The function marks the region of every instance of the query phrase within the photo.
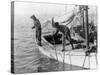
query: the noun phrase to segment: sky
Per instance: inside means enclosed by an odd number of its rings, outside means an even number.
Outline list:
[[[51,16],[51,17],[55,16],[53,17],[60,16],[61,16],[68,12],[69,12],[75,9],[75,5],[62,4],[48,3],[42,3],[28,2],[15,2],[15,7],[14,12],[15,10],[15,16],[17,16],[17,19],[21,18],[22,17],[22,18],[26,17],[29,18],[32,14],[33,16],[33,14],[41,20],[42,19],[46,19]],[[92,9],[89,9],[89,13],[96,13],[96,7],[92,6],[90,6],[88,7]],[[23,17],[21,16],[22,14],[23,16]]]
[[[67,8],[68,6],[68,4],[66,8],[66,5],[64,4],[58,4],[44,3],[37,3],[23,2],[15,2],[15,14],[22,14],[20,15],[30,14],[41,15],[46,14],[44,15],[52,14],[61,15],[65,13],[65,10],[67,13],[67,9],[69,11],[73,10],[74,5],[69,5],[70,8]]]
[[[29,3],[25,2],[15,2],[15,14],[34,14],[38,15],[45,14],[61,14],[64,12],[60,12],[65,10],[65,5],[51,4],[37,3],[31,3],[27,2]]]

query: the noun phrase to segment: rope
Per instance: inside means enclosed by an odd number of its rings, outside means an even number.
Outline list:
[[[73,14],[74,14],[73,10],[74,11],[73,9],[72,11],[70,11],[60,16],[57,16],[58,18],[63,16],[71,12],[73,12]],[[49,21],[48,20],[47,22],[42,24],[46,24],[41,28],[45,28],[48,24],[49,23],[51,22]],[[75,18],[73,17],[76,15],[72,15],[73,16],[69,18]],[[72,20],[67,24],[67,25],[72,22]],[[67,19],[69,20],[71,19]],[[62,21],[61,23],[63,23]]]
[[[71,20],[72,21],[75,16],[74,12],[73,15],[67,20],[60,23],[65,23]]]
[[[72,10],[60,16],[57,16],[58,18],[63,16],[69,13],[73,12],[74,14],[74,10]]]
[[[54,48],[56,56],[58,62],[58,57],[55,44],[54,36],[53,35],[53,40],[54,46],[55,50]]]
[[[48,23],[51,23],[49,20],[44,23],[42,24],[45,25],[41,28],[44,28],[50,24]]]
[[[63,34],[62,38],[63,36],[62,40],[63,50],[64,50],[63,55],[63,72],[65,69],[65,38],[66,32],[65,35],[63,33],[62,36]]]

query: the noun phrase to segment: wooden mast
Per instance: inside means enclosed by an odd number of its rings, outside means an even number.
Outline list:
[[[83,30],[84,30],[84,10],[83,10],[84,8],[82,9],[82,24],[83,24]],[[84,6],[83,6],[84,7]]]
[[[89,46],[89,41],[88,36],[89,38],[88,34],[89,36],[89,31],[88,18],[88,6],[84,6],[84,21],[85,33],[86,45],[86,49],[88,52]]]
[[[83,28],[84,30],[84,5],[79,5],[79,12],[81,13],[81,17]]]
[[[89,29],[88,16],[88,6],[84,6],[84,21],[85,33],[86,45],[86,52],[89,51]],[[90,68],[90,56],[88,56],[88,60],[89,70]],[[85,55],[85,59],[86,61],[87,54]],[[83,65],[84,65],[84,64],[83,63]]]

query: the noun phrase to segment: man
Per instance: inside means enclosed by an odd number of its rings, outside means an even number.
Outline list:
[[[71,37],[69,28],[63,25],[59,25],[58,21],[57,23],[56,21],[55,24],[52,18],[52,23],[53,27],[57,29],[55,35],[57,35],[59,31],[62,32],[62,33],[65,37],[68,41],[69,40],[73,50],[74,48]],[[64,38],[63,41],[64,42],[65,42]],[[64,51],[63,49],[62,51]]]
[[[34,16],[36,15],[33,15],[29,18],[33,19],[34,25],[32,28],[32,29],[36,28],[36,38],[37,44],[41,46],[41,26],[40,21]]]

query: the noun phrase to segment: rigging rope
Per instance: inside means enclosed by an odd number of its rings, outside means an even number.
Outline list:
[[[56,56],[58,62],[58,57],[56,49],[55,40],[53,35],[53,40],[54,46],[55,50],[54,48]]]
[[[63,33],[62,36],[63,37],[62,39],[63,51],[64,49],[63,54],[63,72],[65,69],[65,35]],[[65,34],[66,34],[66,33],[65,32]]]
[[[65,23],[65,22],[69,21],[69,23],[67,25],[71,23],[73,21],[75,14],[74,15],[74,10],[70,11],[60,16],[57,16],[57,18],[59,18],[63,16],[68,14],[69,13],[73,12],[73,15],[66,21],[61,22],[61,23]],[[52,21],[50,22],[49,20],[46,22],[42,24],[45,24],[42,28],[46,27],[48,24],[49,23],[53,22]],[[54,18],[53,17],[53,19],[54,19]],[[70,21],[70,19],[71,19],[71,20]]]
[[[60,23],[65,23],[69,21],[74,19],[75,15],[74,12],[73,14],[69,19],[62,22]]]

